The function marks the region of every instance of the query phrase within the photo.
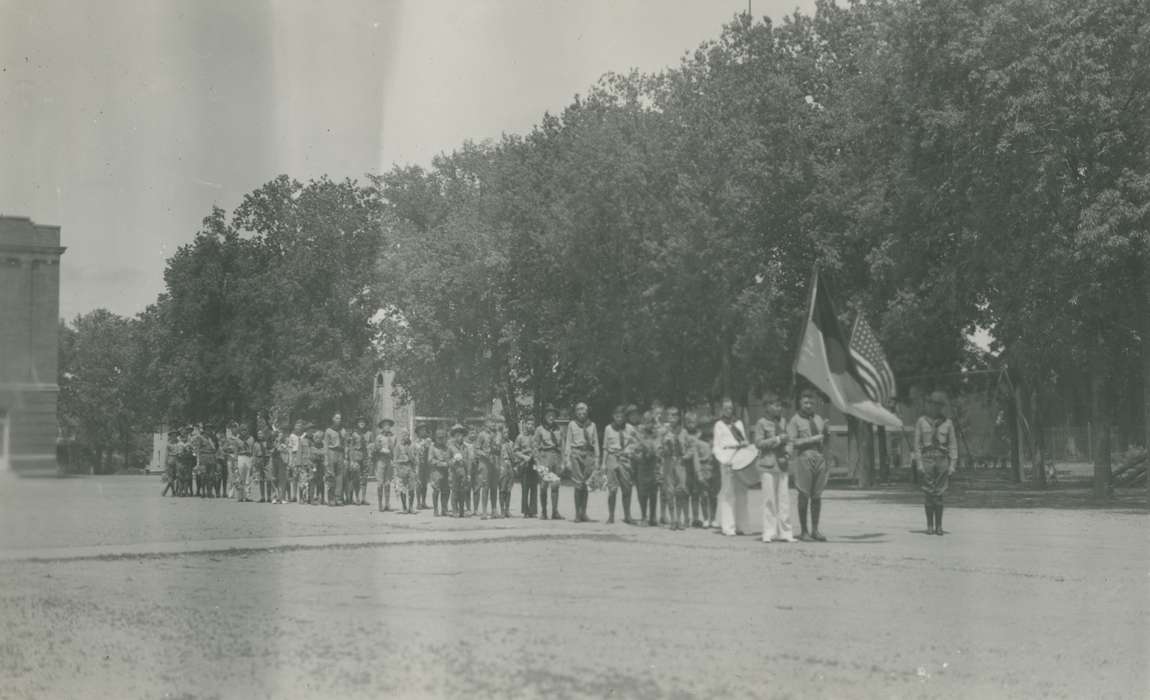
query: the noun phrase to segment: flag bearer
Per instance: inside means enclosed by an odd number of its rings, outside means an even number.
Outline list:
[[[944,392],[936,391],[929,396],[926,415],[920,417],[915,426],[914,443],[917,464],[921,474],[921,485],[925,498],[924,506],[927,523],[927,534],[943,536],[943,498],[948,486],[949,479],[955,470],[958,458],[957,439],[953,422],[943,414],[948,399]]]
[[[828,468],[824,453],[829,440],[829,427],[825,419],[815,413],[816,396],[813,390],[806,390],[801,395],[799,412],[794,415],[787,424],[788,441],[796,456],[794,468],[795,485],[799,493],[800,540],[827,541],[819,528],[821,509],[821,496],[827,482]],[[808,503],[811,527],[809,531],[807,525]]]

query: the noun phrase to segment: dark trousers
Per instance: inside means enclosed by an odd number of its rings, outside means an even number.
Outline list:
[[[534,468],[533,463],[529,462],[521,469],[521,510],[524,515],[537,515],[537,497],[538,475]]]

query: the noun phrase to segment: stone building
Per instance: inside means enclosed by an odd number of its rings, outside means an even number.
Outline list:
[[[0,468],[13,469],[21,473],[56,472],[58,370],[59,262],[64,249],[60,244],[60,227],[34,224],[29,218],[0,215]]]

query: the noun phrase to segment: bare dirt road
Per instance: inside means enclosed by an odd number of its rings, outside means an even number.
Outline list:
[[[824,507],[827,544],[763,545],[753,537],[726,538],[707,532],[524,520],[457,520],[375,513],[373,508],[328,508],[159,498],[158,480],[144,476],[3,482],[0,503],[0,697],[119,698],[441,697],[654,698],[724,697],[825,698],[1149,697],[1150,686],[1150,526],[1144,500],[1127,499],[1108,509],[1086,508],[1075,493],[1013,498],[1026,508],[1008,508],[1002,498],[955,497],[947,513],[948,537],[921,535],[921,510],[912,491],[831,492]],[[604,495],[592,495],[592,517],[603,519]]]

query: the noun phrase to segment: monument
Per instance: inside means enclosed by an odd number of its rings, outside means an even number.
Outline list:
[[[56,444],[59,432],[57,415],[58,373],[59,259],[66,248],[60,247],[60,227],[34,224],[29,218],[0,215],[0,468],[25,473],[57,473]]]

